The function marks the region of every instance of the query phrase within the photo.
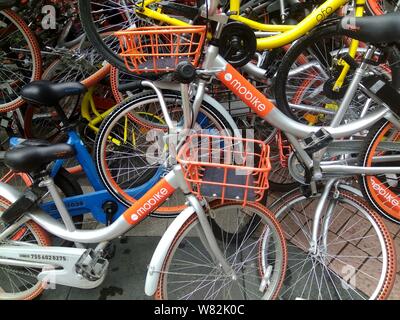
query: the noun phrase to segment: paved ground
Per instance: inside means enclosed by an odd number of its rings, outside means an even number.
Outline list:
[[[144,284],[147,267],[153,252],[160,239],[160,237],[166,229],[171,220],[169,219],[162,219],[148,218],[135,228],[130,231],[126,237],[114,241],[116,248],[116,255],[111,261],[108,275],[104,283],[98,288],[91,290],[84,290],[59,286],[56,290],[47,290],[40,299],[147,299],[151,299],[144,294]],[[400,253],[400,227],[387,221],[387,225],[395,241],[397,251]],[[400,256],[398,253],[398,275],[390,299],[400,299]],[[279,195],[275,194],[271,198],[279,197]]]

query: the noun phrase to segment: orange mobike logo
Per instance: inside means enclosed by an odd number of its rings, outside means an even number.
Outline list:
[[[386,187],[378,180],[373,177],[371,177],[371,183],[372,187],[376,192],[376,194],[381,201],[385,204],[390,203],[393,209],[397,210],[395,211],[400,211],[400,204],[399,197]]]
[[[217,76],[222,83],[223,83],[237,96],[248,106],[261,117],[265,117],[274,107],[273,103],[268,100],[264,95],[255,88],[237,71],[230,65],[228,63],[226,70],[217,74]]]
[[[175,190],[164,178],[153,187],[141,198],[132,205],[129,209],[125,211],[124,216],[125,220],[130,224],[136,224],[145,218],[162,204]]]

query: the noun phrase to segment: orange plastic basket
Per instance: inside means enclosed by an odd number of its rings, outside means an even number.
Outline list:
[[[124,59],[127,69],[135,73],[162,73],[174,71],[178,63],[184,61],[191,62],[195,67],[198,64],[205,38],[206,32],[206,26],[154,26],[150,27],[144,27],[125,30],[114,33],[119,40],[121,49],[120,56]]]
[[[243,206],[249,201],[258,201],[262,199],[266,189],[268,189],[268,175],[271,169],[269,157],[269,146],[262,141],[222,136],[199,134],[195,134],[190,136],[177,155],[177,160],[182,167],[185,178],[192,192],[198,196],[209,197],[221,200],[222,204],[225,200],[230,200],[243,201]]]

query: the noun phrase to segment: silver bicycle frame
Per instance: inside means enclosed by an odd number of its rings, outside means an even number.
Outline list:
[[[235,273],[225,259],[218,245],[211,228],[202,205],[198,199],[191,194],[183,175],[181,165],[176,165],[171,171],[141,198],[132,205],[128,210],[109,226],[94,230],[77,230],[67,222],[72,219],[67,215],[67,210],[60,196],[54,196],[54,202],[64,221],[64,225],[38,208],[31,212],[25,213],[23,217],[0,233],[0,242],[5,240],[26,223],[31,220],[57,237],[77,243],[99,243],[95,251],[104,249],[104,243],[123,235],[160,206],[179,188],[185,194],[193,212],[197,214],[204,236],[203,240],[207,241],[207,248],[211,249],[210,253],[228,275],[235,279]],[[0,245],[0,265],[9,265],[41,268],[45,268],[38,276],[39,280],[45,281],[49,276],[57,283],[82,288],[93,288],[97,286],[103,281],[104,277],[95,281],[90,281],[82,277],[76,272],[74,267],[85,252],[85,248],[48,247],[26,244],[22,242],[21,245]],[[5,184],[0,183],[0,189],[5,190],[1,195],[11,202],[15,201],[21,196],[16,190]],[[57,191],[51,187],[55,184],[50,176],[43,180],[43,185],[49,187],[53,196]]]
[[[262,94],[228,64],[226,60],[219,55],[217,47],[210,45],[207,51],[203,69],[211,74],[216,74],[221,82],[222,82],[229,88],[246,104],[256,113],[273,126],[283,132],[294,145],[296,150],[303,159],[308,161],[308,165],[312,166],[313,162],[297,142],[297,138],[304,138],[322,128],[305,125],[295,121],[284,114],[278,109],[267,99],[262,99]],[[335,116],[330,127],[323,127],[335,139],[346,138],[371,127],[375,123],[381,119],[385,118],[393,123],[396,127],[400,128],[400,122],[386,106],[382,106],[373,112],[349,124],[339,125],[343,118],[350,104],[350,102],[367,68],[367,64],[363,63],[357,71],[354,79],[346,95],[340,110]],[[358,174],[399,173],[400,169],[397,167],[369,167],[351,166],[344,164],[328,164],[320,163],[319,167],[320,173],[327,173],[335,175],[339,177],[348,174],[352,175]],[[338,182],[336,178],[330,178],[326,184],[315,212],[312,234],[312,238],[310,242],[310,252],[317,253],[318,247],[319,223],[322,216],[323,209],[332,188]],[[247,70],[256,74],[261,74],[260,70],[252,66],[246,66]],[[370,47],[366,53],[366,59],[370,58],[374,52],[374,48]],[[261,101],[262,108],[259,108],[259,101]],[[199,92],[196,98],[201,99]],[[328,206],[331,210],[333,206]],[[218,75],[222,73],[222,77]]]
[[[240,99],[270,124],[284,133],[291,135],[297,138],[304,138],[311,134],[316,132],[322,128],[318,126],[310,126],[297,122],[284,114],[277,108],[266,98],[267,103],[272,105],[271,110],[265,114],[261,114],[250,102],[245,100],[244,96],[239,96]],[[393,122],[396,127],[400,127],[400,123],[393,115],[389,108],[382,106],[360,119],[356,120],[350,124],[345,124],[338,126],[329,126],[323,128],[335,139],[345,138],[353,135],[361,131],[369,128],[380,119],[385,118],[389,121]],[[202,67],[205,73],[214,74],[218,74],[222,71],[226,71],[229,64],[224,58],[219,55],[217,46],[210,45],[207,49],[205,61]],[[262,95],[259,91],[250,84],[247,80],[242,77],[236,80],[235,85],[247,93],[251,88],[251,93],[256,92]],[[198,100],[202,99],[204,92],[203,88],[199,86],[197,90],[197,94],[195,99],[194,104],[200,104]],[[220,78],[225,85],[227,82]],[[205,81],[201,79],[199,82]]]

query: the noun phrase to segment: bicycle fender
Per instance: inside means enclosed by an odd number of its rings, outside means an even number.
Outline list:
[[[160,271],[163,266],[169,249],[177,233],[188,219],[190,218],[195,211],[194,208],[190,206],[183,210],[175,219],[168,228],[162,237],[156,249],[153,254],[151,261],[148,267],[145,284],[145,291],[146,295],[150,296],[154,295],[157,289],[159,279]]]

